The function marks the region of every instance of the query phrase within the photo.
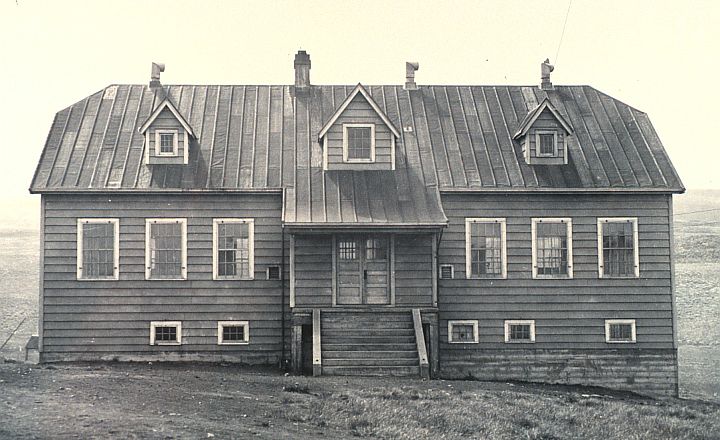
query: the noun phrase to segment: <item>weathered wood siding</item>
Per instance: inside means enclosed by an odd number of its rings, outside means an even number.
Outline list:
[[[361,94],[357,94],[326,134],[327,140],[327,170],[389,170],[393,169],[392,157],[393,135],[390,130]],[[344,163],[343,158],[343,126],[347,123],[375,124],[375,163]]]
[[[456,279],[439,281],[440,330],[444,356],[451,357],[458,351],[505,347],[503,320],[534,319],[536,323],[536,341],[532,348],[575,348],[658,349],[673,348],[670,254],[670,232],[668,195],[453,195],[443,194],[443,203],[450,225],[443,235],[439,250],[439,264],[453,264]],[[507,279],[466,279],[465,268],[465,217],[507,218]],[[532,279],[531,234],[532,217],[572,217],[574,279]],[[598,278],[597,217],[638,217],[640,278],[633,279]],[[637,320],[637,344],[605,344],[604,319],[633,318]],[[479,319],[480,344],[447,344],[447,319]]]
[[[232,360],[256,363],[275,363],[281,357],[282,311],[282,280],[266,280],[266,267],[282,264],[281,216],[281,196],[277,194],[253,195],[119,195],[45,195],[43,293],[42,315],[43,325],[43,360],[96,359],[134,359],[138,358]],[[120,218],[119,281],[77,281],[76,276],[76,220],[80,217]],[[250,281],[231,280],[213,281],[212,276],[212,218],[255,218],[255,279]],[[145,218],[187,218],[187,281],[145,280]],[[221,320],[248,320],[250,327],[249,345],[217,346],[217,322]],[[182,321],[182,346],[149,346],[150,321]]]
[[[333,276],[332,265],[333,242],[332,235],[307,235],[297,234],[295,238],[294,262],[295,268],[295,308],[332,307]],[[426,306],[432,304],[432,234],[395,234],[394,239],[394,265],[395,305],[400,307],[411,306]]]

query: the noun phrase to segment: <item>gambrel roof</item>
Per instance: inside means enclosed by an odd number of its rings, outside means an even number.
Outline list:
[[[363,88],[393,125],[401,128],[397,142],[397,169],[389,181],[399,198],[408,189],[410,200],[436,200],[438,191],[632,191],[682,192],[683,186],[647,115],[588,86],[557,86],[550,93],[533,86],[422,86],[412,92],[395,85]],[[352,199],[335,189],[336,182],[322,171],[322,150],[317,138],[323,126],[357,86],[311,86],[307,92],[295,96],[293,86],[239,86],[191,85],[165,86],[165,92],[196,133],[187,167],[150,167],[143,164],[143,135],[137,130],[158,107],[156,95],[145,85],[118,85],[116,94],[100,91],[56,113],[30,189],[34,192],[71,191],[247,191],[287,190],[294,205],[286,207],[286,215],[295,215],[296,220],[330,219],[334,208]],[[562,166],[528,165],[523,158],[520,144],[512,139],[525,117],[546,99],[563,115],[574,131],[568,138],[570,162]],[[381,206],[395,202],[386,199]],[[364,185],[356,179],[352,185]]]

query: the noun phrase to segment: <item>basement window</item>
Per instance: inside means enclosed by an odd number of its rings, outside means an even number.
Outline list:
[[[505,330],[505,343],[535,343],[535,320],[506,320],[504,324]]]
[[[612,320],[606,320],[605,323],[606,343],[636,343],[636,323],[634,319],[614,319]]]
[[[375,162],[375,124],[343,124],[343,150],[345,162]]]
[[[150,325],[150,345],[181,345],[182,337],[182,325],[180,321],[153,321]]]
[[[637,218],[598,218],[597,224],[598,232],[598,261],[599,277],[604,278],[628,278],[639,277],[639,256]]]
[[[452,265],[441,265],[440,268],[440,279],[453,279],[454,277],[454,266]]]
[[[178,130],[155,130],[155,152],[157,156],[178,156]]]
[[[532,218],[532,254],[533,278],[573,278],[572,259],[572,222],[570,218]]]
[[[218,345],[243,345],[249,343],[249,321],[218,321]]]
[[[478,320],[456,320],[454,321],[448,321],[448,343],[478,343],[479,339],[478,326]]]
[[[267,268],[267,279],[270,280],[280,280],[281,278],[281,271],[279,266],[271,266]]]
[[[119,272],[119,219],[78,219],[77,224],[77,280],[117,280]]]

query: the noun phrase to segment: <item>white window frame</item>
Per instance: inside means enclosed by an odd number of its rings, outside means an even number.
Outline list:
[[[598,240],[597,244],[598,252],[598,274],[599,278],[640,278],[640,272],[639,243],[638,220],[638,217],[602,217],[597,219],[597,234]],[[633,247],[634,269],[634,276],[608,275],[604,275],[604,259],[603,236],[603,225],[607,223],[624,223],[629,221],[633,226]]]
[[[182,345],[182,321],[151,321],[150,326],[150,345]],[[172,342],[166,341],[156,341],[155,337],[155,333],[156,327],[176,327],[177,341]]]
[[[96,281],[119,280],[119,219],[115,218],[77,218],[77,247],[76,270],[77,281]],[[83,278],[83,269],[84,265],[83,254],[83,227],[87,224],[104,224],[107,223],[112,223],[114,227],[113,275],[109,277],[87,278]]]
[[[506,218],[465,218],[465,245],[466,267],[466,279],[507,279],[507,245]],[[475,223],[499,223],[501,227],[501,273],[499,277],[495,276],[472,276],[472,259],[471,252],[472,230],[471,225]]]
[[[535,343],[536,335],[535,320],[504,320],[504,339],[505,343]],[[511,325],[530,325],[530,340],[523,340],[511,339],[511,334],[510,329]]]
[[[254,219],[246,218],[213,218],[213,280],[254,280]],[[222,276],[218,275],[218,224],[248,224],[248,256],[249,276],[247,277],[235,276]]]
[[[369,123],[345,123],[343,126],[343,162],[348,163],[374,163],[376,159],[376,135],[375,124]],[[367,128],[371,128],[371,155],[370,159],[349,159],[349,147],[348,128]]]
[[[179,131],[176,129],[156,129],[155,132],[155,155],[162,157],[174,157],[178,156],[179,146],[179,139],[178,141]],[[173,153],[164,152],[166,153],[161,152],[160,140],[162,134],[173,134]]]
[[[563,218],[531,218],[531,225],[532,257],[532,275],[533,279],[573,279],[573,258],[572,227],[572,218],[565,217]],[[568,260],[567,275],[558,276],[548,275],[539,275],[537,269],[537,223],[566,223],[567,241]]]
[[[547,158],[558,157],[558,149],[559,151],[558,142],[558,135],[557,131],[553,130],[535,130],[535,152],[536,157],[543,158]],[[540,135],[553,135],[553,154],[541,154],[540,145]]]
[[[615,344],[619,344],[636,343],[636,339],[637,335],[636,330],[636,319],[606,319],[605,322],[605,335],[606,343]],[[610,326],[614,324],[627,324],[631,325],[631,340],[610,340]]]
[[[249,345],[249,321],[218,321],[217,334],[217,345]],[[223,328],[227,326],[240,326],[244,327],[243,335],[244,337],[243,341],[224,341],[223,336]]]
[[[146,218],[145,251],[145,279],[148,280],[166,281],[179,280],[187,280],[187,218]],[[151,233],[151,224],[171,224],[174,223],[181,223],[181,278],[152,278],[151,261],[151,251],[150,247]]]
[[[453,279],[455,278],[454,269],[454,265],[450,264],[441,264],[438,271],[439,277],[439,279],[447,280],[448,279]],[[450,276],[451,277],[447,278],[442,277],[442,272],[443,268],[447,268],[449,267],[450,269]]]
[[[474,344],[479,343],[479,335],[478,320],[448,320],[448,343],[455,344]],[[473,325],[473,341],[452,341],[452,333],[454,325]]]

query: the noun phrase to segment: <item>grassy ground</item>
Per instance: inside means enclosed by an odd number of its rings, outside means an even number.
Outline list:
[[[682,400],[657,401],[619,394],[612,395],[594,394],[594,390],[465,381],[438,381],[420,382],[415,380],[362,378],[297,378],[227,366],[199,364],[152,365],[142,364],[32,366],[5,363],[0,368],[0,438],[258,438],[275,439],[298,438],[346,438],[350,437],[412,439],[428,438],[445,439],[485,438],[498,439],[720,439],[720,405]]]

